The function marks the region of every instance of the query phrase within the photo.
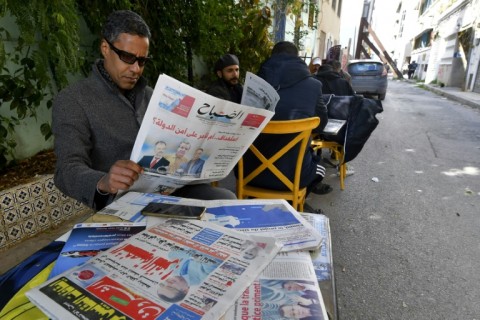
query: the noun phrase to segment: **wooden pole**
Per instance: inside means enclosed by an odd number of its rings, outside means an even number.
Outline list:
[[[366,21],[364,22],[367,28],[368,32],[376,42],[384,56],[383,60],[381,61],[388,62],[395,72],[397,74],[398,78],[403,79],[403,75],[401,71],[399,70],[398,69],[394,61],[393,61],[388,53],[383,46],[383,45],[372,28],[370,26],[367,21],[363,18],[362,19]]]

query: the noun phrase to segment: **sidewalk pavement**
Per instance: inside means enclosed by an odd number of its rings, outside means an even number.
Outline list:
[[[473,92],[469,91],[464,91],[460,88],[454,87],[442,87],[435,85],[431,85],[422,83],[418,83],[414,80],[403,79],[404,81],[414,84],[422,85],[426,89],[435,93],[443,96],[447,98],[471,107],[480,109],[480,93]]]

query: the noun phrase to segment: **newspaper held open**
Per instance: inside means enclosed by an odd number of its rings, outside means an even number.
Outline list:
[[[170,193],[176,189],[188,184],[202,183],[219,180],[227,176],[244,153],[273,116],[273,112],[265,109],[263,103],[273,109],[278,100],[278,94],[268,83],[260,81],[247,81],[244,87],[245,101],[255,106],[239,104],[214,97],[163,74],[159,77],[132,151],[130,159],[138,163],[144,168],[145,172],[130,189],[132,191]],[[251,75],[248,79],[257,79],[257,76]]]

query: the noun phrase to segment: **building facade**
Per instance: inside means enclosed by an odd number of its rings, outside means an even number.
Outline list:
[[[319,57],[325,59],[329,50],[340,43],[340,23],[342,4],[343,0],[296,0],[292,1],[284,0],[275,0],[271,1],[267,1],[267,5],[271,6],[274,12],[272,32],[274,35],[275,43],[282,40],[295,42],[295,37],[299,35],[296,29],[299,25],[301,26],[300,49],[300,54],[308,64],[313,57]],[[298,16],[298,8],[301,8],[301,12]],[[296,10],[291,9],[296,8]]]
[[[413,77],[426,83],[434,83],[444,86],[459,87],[466,91],[480,92],[479,62],[480,58],[480,0],[401,0],[398,5],[396,15],[395,41],[394,58],[398,65],[404,66],[413,61],[417,62],[418,66]]]

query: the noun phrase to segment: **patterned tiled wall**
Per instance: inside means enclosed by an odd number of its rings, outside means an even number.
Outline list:
[[[53,180],[53,175],[42,175],[30,182],[13,188],[0,191],[0,211],[1,215],[0,224],[0,251],[11,247],[30,237],[50,228],[57,226],[63,222],[72,218],[78,215],[94,211],[81,203],[71,198],[66,196],[55,187]]]

